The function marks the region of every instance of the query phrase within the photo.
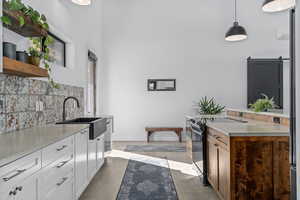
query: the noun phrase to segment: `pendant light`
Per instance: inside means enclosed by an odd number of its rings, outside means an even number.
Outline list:
[[[295,7],[296,3],[296,0],[265,0],[264,4],[263,2],[262,10],[265,12],[278,12],[282,11]]]
[[[86,6],[91,4],[91,0],[72,0],[72,2],[79,5]]]
[[[229,42],[235,41],[239,41],[247,39],[247,33],[244,27],[240,26],[237,20],[237,0],[235,0],[235,22],[234,22],[232,27],[230,28],[226,34],[225,39],[227,41],[231,41]]]

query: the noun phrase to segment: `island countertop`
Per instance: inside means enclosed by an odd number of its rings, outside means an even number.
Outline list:
[[[11,132],[0,134],[0,167],[4,165],[41,149],[47,146],[64,139],[75,134],[88,127],[89,126],[85,124],[76,125],[78,124],[66,125],[56,125],[46,125],[42,127],[38,127],[30,128],[18,131]]]
[[[238,117],[224,116],[223,118],[229,120],[225,122],[221,120],[208,120],[207,125],[208,127],[232,137],[237,136],[289,136],[289,128],[288,126],[280,125],[280,124],[264,122],[255,120],[251,120],[243,118]],[[195,117],[187,116],[188,119],[196,119],[200,117]]]

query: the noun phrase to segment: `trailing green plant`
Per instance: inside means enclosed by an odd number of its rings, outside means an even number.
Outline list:
[[[274,97],[270,98],[266,95],[264,94],[260,94],[264,97],[262,98],[257,100],[254,104],[250,104],[250,108],[256,112],[262,112],[266,111],[265,112],[269,110],[269,109],[273,109],[277,107],[277,106],[274,101]]]
[[[198,103],[199,111],[200,114],[205,115],[214,115],[222,113],[226,107],[216,103],[214,98],[208,99],[208,97],[206,96],[202,98],[201,99]]]
[[[47,22],[47,17],[46,19],[45,15],[41,14],[36,10],[29,6],[27,6],[20,0],[6,0],[3,6],[5,7],[3,8],[13,11],[18,11],[24,15],[18,15],[18,18],[19,24],[21,27],[25,25],[26,22],[25,17],[29,17],[33,23],[39,25],[46,30],[49,30],[49,26]],[[6,17],[5,15],[1,17],[1,21],[5,24],[9,26],[12,24],[11,20],[7,15]]]
[[[24,26],[26,22],[25,17],[29,17],[33,24],[40,26],[47,31],[49,31],[49,27],[46,16],[43,14],[41,14],[36,10],[29,6],[27,6],[20,0],[5,0],[3,5],[5,9],[12,11],[16,11],[21,14],[17,14],[18,19],[20,28]],[[30,38],[32,44],[31,45],[28,50],[29,55],[35,58],[41,59],[43,63],[45,68],[49,73],[49,77],[48,77],[50,85],[54,88],[58,88],[60,86],[54,82],[50,75],[51,69],[50,65],[53,61],[50,55],[50,50],[49,46],[54,42],[53,38],[48,35],[42,37]],[[1,21],[8,26],[12,25],[11,19],[7,16],[3,15],[1,18]]]
[[[54,88],[59,88],[59,84],[55,83],[53,79],[50,75],[51,71],[51,67],[50,64],[53,63],[54,59],[51,57],[50,52],[50,45],[53,44],[54,40],[51,36],[48,35],[47,37],[40,37],[30,38],[31,44],[31,45],[28,50],[30,56],[40,58],[45,68],[49,73],[49,78],[48,76],[49,84]]]

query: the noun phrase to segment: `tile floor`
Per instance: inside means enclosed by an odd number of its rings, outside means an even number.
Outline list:
[[[218,200],[218,197],[210,187],[203,187],[191,166],[191,162],[185,151],[183,152],[124,152],[125,147],[130,144],[139,145],[148,144],[143,142],[114,142],[112,152],[108,158],[106,163],[100,171],[96,175],[86,190],[81,197],[80,200],[114,200],[116,199],[129,158],[141,160],[146,160],[160,158],[167,158],[171,169],[172,175],[178,195],[179,200]],[[184,145],[184,143],[166,142],[153,142],[150,144],[161,145],[167,144],[170,145]]]

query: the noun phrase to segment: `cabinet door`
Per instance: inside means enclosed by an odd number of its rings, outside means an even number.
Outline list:
[[[13,187],[11,188],[6,191],[0,192],[0,199],[3,200],[14,200],[15,198],[16,192],[15,187]]]
[[[104,163],[104,135],[103,135],[98,138],[97,139],[97,169],[100,169]]]
[[[22,182],[16,186],[16,192],[15,200],[37,200],[37,178],[35,175],[26,179]]]
[[[230,198],[230,153],[225,148],[220,145],[218,149],[219,157],[219,193],[223,198],[225,200],[229,200]]]
[[[210,184],[215,188],[213,189],[218,190],[218,149],[215,142],[212,139],[211,141],[208,137],[207,142],[207,151],[208,177]]]
[[[74,188],[73,180],[71,179],[65,179],[64,183],[63,181],[57,184],[57,186],[55,190],[53,190],[49,193],[47,195],[45,198],[45,200],[73,200]]]
[[[88,176],[90,180],[95,174],[97,170],[97,141],[96,139],[94,140],[89,140],[88,143]]]
[[[88,173],[87,175],[88,169],[88,132],[89,131],[85,130],[75,136],[75,155],[76,153],[75,160],[76,170],[75,175],[76,179],[76,196],[79,197],[85,188],[87,184],[88,180]]]

